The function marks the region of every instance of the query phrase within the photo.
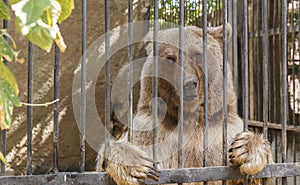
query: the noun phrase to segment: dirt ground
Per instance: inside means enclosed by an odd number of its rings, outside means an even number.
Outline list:
[[[75,1],[75,8],[70,18],[61,25],[62,34],[68,47],[65,53],[61,54],[60,67],[60,106],[59,129],[59,171],[79,171],[80,149],[79,130],[74,117],[72,102],[72,88],[74,72],[80,62],[81,52],[81,1]],[[33,107],[33,174],[47,173],[51,171],[52,167],[53,149],[53,106],[46,107]],[[14,117],[11,129],[8,130],[7,137],[7,150],[8,168],[12,169],[15,175],[26,173],[27,157],[27,108],[23,106],[14,110]],[[49,53],[44,52],[38,48],[34,48],[34,62],[33,103],[40,103],[49,102],[53,101],[54,88],[53,86],[54,54],[53,50]],[[99,37],[104,34],[104,1],[90,0],[87,3],[87,46],[89,46]],[[115,28],[120,25],[127,23],[127,1],[123,0],[113,0],[111,3],[111,29]],[[13,63],[8,65],[16,76],[19,84],[20,94],[20,98],[22,102],[27,102],[27,62],[21,65]],[[105,84],[104,71],[102,70],[97,82],[96,91],[96,101],[97,109],[104,123],[104,105]],[[124,48],[115,54],[111,60],[111,78],[113,79],[123,65],[128,62],[127,53],[128,49]],[[20,55],[27,59],[27,41],[16,33],[14,29],[14,23],[10,22],[10,30],[18,46],[21,51]],[[86,171],[93,171],[95,167],[96,152],[87,143],[86,148]],[[144,20],[145,2],[136,0],[134,3],[134,20]],[[136,56],[142,53],[139,49],[135,49]]]

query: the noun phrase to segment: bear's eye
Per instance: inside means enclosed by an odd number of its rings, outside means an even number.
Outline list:
[[[201,53],[199,52],[198,52],[193,55],[194,59],[197,63],[200,63],[202,61],[202,57],[203,57]]]
[[[173,62],[176,62],[177,57],[173,55],[169,55],[165,57],[167,58],[166,59]]]

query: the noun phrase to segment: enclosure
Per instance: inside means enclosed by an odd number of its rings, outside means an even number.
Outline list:
[[[9,164],[5,166],[2,162],[0,184],[114,184],[106,173],[95,172],[97,151],[102,143],[109,145],[109,140],[123,136],[127,130],[131,136],[131,125],[136,111],[140,88],[139,80],[141,67],[145,58],[144,43],[143,39],[150,29],[157,36],[159,30],[177,28],[182,32],[184,26],[195,25],[202,28],[204,37],[207,32],[207,28],[222,25],[227,21],[232,27],[232,36],[229,42],[224,37],[223,56],[223,80],[224,102],[228,101],[226,95],[227,75],[227,63],[231,67],[234,86],[238,99],[236,106],[239,116],[244,120],[244,128],[262,133],[271,143],[274,164],[269,164],[259,173],[248,178],[263,178],[274,177],[274,184],[283,184],[296,185],[300,184],[300,61],[299,35],[300,15],[300,2],[296,0],[201,0],[157,0],[133,1],[115,0],[111,1],[84,0],[76,1],[71,18],[59,26],[68,46],[66,53],[61,54],[57,46],[48,54],[19,37],[15,38],[17,44],[21,46],[20,54],[26,58],[26,64],[9,63],[9,67],[16,76],[20,91],[20,99],[27,103],[50,102],[57,100],[55,104],[44,107],[15,107],[11,129],[1,131],[2,153],[6,155]],[[197,168],[162,169],[158,183],[148,179],[149,184],[221,181],[247,178],[234,166],[228,167],[225,159],[223,166],[206,166]],[[13,23],[3,21],[3,27],[16,34]],[[227,109],[224,107],[224,140],[226,140],[227,118]],[[224,158],[227,158],[228,146],[224,146]],[[157,42],[153,42],[153,49],[157,48]],[[115,94],[126,98],[115,98]],[[115,79],[123,78],[120,83]]]

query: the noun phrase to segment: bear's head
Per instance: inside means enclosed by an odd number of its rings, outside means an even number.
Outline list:
[[[205,76],[208,76],[208,111],[209,119],[215,114],[221,112],[223,105],[223,26],[208,28],[207,43],[207,53],[208,73],[204,74],[203,51],[203,29],[196,27],[190,26],[184,28],[183,47],[180,49],[179,40],[179,28],[175,28],[164,30],[158,32],[158,63],[157,67],[158,91],[158,115],[161,122],[176,126],[179,120],[180,94],[180,68],[179,50],[183,49],[183,76],[182,80],[183,88],[183,102],[184,122],[193,123],[202,123],[204,118],[204,92]],[[138,105],[138,111],[148,110],[152,111],[153,103],[154,62],[153,51],[153,32],[149,32],[145,38],[147,57],[142,70],[141,79],[141,88],[140,99]],[[236,97],[233,88],[231,70],[228,64],[228,78],[227,87],[228,101],[227,106],[233,107]],[[231,26],[227,23],[227,42],[231,37]]]

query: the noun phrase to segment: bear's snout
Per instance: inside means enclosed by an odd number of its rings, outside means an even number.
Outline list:
[[[189,77],[184,78],[183,82],[184,94],[184,98],[182,98],[186,101],[190,101],[194,100],[198,98],[198,94],[197,89],[198,85],[198,81],[195,77],[191,76]]]

